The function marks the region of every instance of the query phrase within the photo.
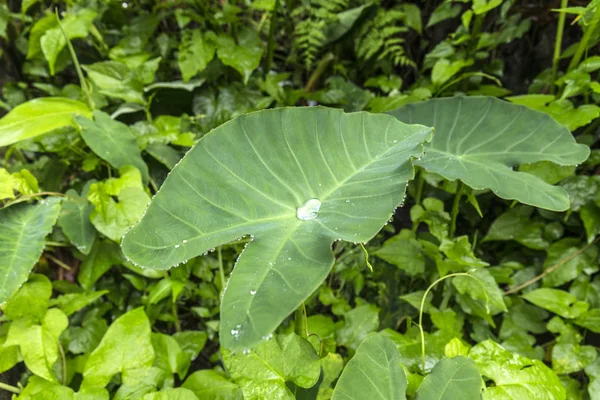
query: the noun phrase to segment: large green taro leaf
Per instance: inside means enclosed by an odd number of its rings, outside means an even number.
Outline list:
[[[406,123],[417,123],[435,127],[435,133],[431,142],[426,146],[424,155],[417,164],[450,180],[459,179],[474,189],[490,189],[503,199],[513,199],[526,204],[557,211],[569,209],[569,197],[563,188],[549,185],[534,175],[513,170],[517,165],[545,160],[561,165],[576,165],[586,160],[589,154],[589,148],[576,142],[568,130],[544,113],[489,97],[455,97],[410,104],[389,113]]]
[[[25,204],[19,204],[0,210],[0,304],[5,302],[26,280],[31,270],[38,260],[43,250],[46,236],[51,232],[60,212],[60,199],[50,198],[42,201],[35,205]]]
[[[147,268],[167,269],[220,245],[250,234],[253,239],[238,260],[223,296],[221,308],[221,343],[230,349],[251,347],[270,333],[319,286],[329,272],[334,260],[331,249],[334,240],[363,242],[372,238],[383,226],[403,199],[406,184],[414,175],[411,159],[422,155],[422,143],[430,134],[430,128],[406,125],[389,116],[364,113],[345,114],[340,110],[320,108],[288,108],[256,112],[231,120],[206,135],[177,165],[154,198],[141,221],[125,235],[122,244],[124,254],[133,262]]]

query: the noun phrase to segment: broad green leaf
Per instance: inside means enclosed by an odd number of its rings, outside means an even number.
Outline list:
[[[473,64],[473,60],[469,59],[465,60],[460,59],[452,62],[444,58],[440,58],[435,64],[433,68],[431,73],[433,85],[440,86],[449,80],[455,75],[463,68],[469,66]]]
[[[0,338],[0,374],[13,368],[20,360],[19,347],[14,345],[4,345],[4,339]]]
[[[202,331],[180,331],[182,332],[177,332],[172,336],[179,344],[184,352],[189,355],[190,359],[192,360],[196,359],[200,352],[204,347],[207,341],[208,337],[207,333]]]
[[[44,248],[45,238],[51,231],[60,211],[60,199],[48,198],[35,205],[19,204],[6,208],[0,209],[0,250],[0,304],[4,303],[26,280],[31,270],[38,260]]]
[[[597,353],[596,349],[592,346],[586,345],[582,345],[575,343],[556,343],[552,349],[552,369],[558,374],[569,374],[579,372],[596,359]]]
[[[344,317],[345,322],[342,328],[337,331],[336,336],[337,345],[345,346],[353,350],[356,350],[369,333],[376,331],[379,327],[379,310],[375,305],[366,304],[355,308],[345,314]]]
[[[226,350],[222,350],[224,363],[233,381],[241,387],[245,400],[274,399],[288,399],[292,400],[295,398],[285,382],[291,382],[302,388],[309,388],[317,383],[320,373],[320,365],[319,360],[311,344],[306,340],[293,333],[286,335],[278,335],[272,339],[261,342],[258,346],[246,353],[236,353]]]
[[[187,82],[198,73],[204,70],[208,64],[213,58],[215,53],[216,47],[215,43],[216,37],[213,32],[202,33],[201,29],[182,30],[182,38],[179,47],[178,59],[177,61],[182,74],[183,81]]]
[[[587,303],[578,301],[576,297],[567,292],[558,289],[540,288],[527,293],[522,297],[541,308],[548,310],[564,318],[576,318],[586,312],[589,306]]]
[[[8,199],[12,199],[15,197],[14,192],[14,185],[15,187],[14,179],[10,173],[4,168],[0,168],[0,200]]]
[[[148,168],[141,156],[140,150],[137,144],[137,140],[129,127],[121,122],[114,120],[106,113],[99,111],[93,112],[94,121],[81,117],[75,117],[76,122],[81,126],[81,134],[85,142],[98,156],[106,161],[115,168],[120,169],[126,166],[131,165],[141,171],[144,182],[148,182]]]
[[[156,358],[155,356],[154,366],[162,369],[173,374],[178,374],[181,380],[184,378],[190,365],[191,359],[188,353],[183,352],[177,340],[168,335],[153,333],[152,336],[152,342]]]
[[[80,327],[74,326],[70,326],[65,334],[69,338],[68,348],[71,353],[76,354],[90,353],[92,351],[97,347],[108,328],[108,326],[105,320],[101,318],[91,318],[89,319],[85,319]]]
[[[479,399],[483,388],[483,382],[477,366],[473,360],[460,356],[453,358],[446,358],[440,361],[426,377],[417,391],[416,400],[432,400]]]
[[[543,235],[544,228],[546,224],[545,220],[532,218],[534,208],[521,205],[510,209],[495,219],[483,241],[499,241],[514,240],[527,247],[537,250],[542,250],[548,248],[549,244]]]
[[[27,282],[14,294],[7,301],[3,308],[4,315],[10,320],[16,320],[22,318],[31,319],[35,321],[41,321],[45,315],[49,306],[50,298],[52,294],[52,285],[50,281],[46,276],[39,274],[31,274]]]
[[[65,34],[69,40],[76,38],[83,38],[87,36],[93,21],[96,16],[96,12],[90,8],[82,8],[78,13],[67,15],[61,22],[62,30],[57,26],[46,31],[43,35],[40,40],[41,49],[49,65],[50,74],[54,76],[55,70],[55,64],[58,56],[67,44]]]
[[[200,399],[205,400],[243,400],[243,395],[239,386],[225,378],[223,375],[213,370],[200,370],[190,375],[181,386],[190,390]]]
[[[576,108],[570,100],[556,100],[553,95],[545,95],[535,94],[533,95],[527,95],[508,97],[505,99],[513,103],[524,105],[528,107],[545,113],[549,115],[562,125],[571,131],[575,131],[578,128],[587,125],[600,115],[600,107],[594,104],[584,104]]]
[[[480,268],[468,273],[478,280],[465,276],[457,276],[452,279],[452,283],[459,293],[464,294],[468,294],[471,298],[482,301],[486,307],[492,308],[491,313],[493,314],[499,311],[508,311],[503,299],[504,295],[502,291],[488,269]]]
[[[11,110],[7,115],[0,119],[0,147],[7,146],[20,141],[42,135],[58,128],[74,125],[73,114],[77,114],[91,118],[91,112],[85,104],[80,102],[65,98],[53,97],[47,98],[40,98],[29,101],[18,106]]]
[[[382,247],[372,254],[396,266],[407,273],[410,276],[416,276],[423,273],[425,269],[425,260],[421,243],[415,237],[415,235],[412,231],[405,229],[398,234],[387,240]]]
[[[566,238],[555,242],[550,246],[544,265],[544,269],[549,269],[560,262],[561,266],[543,277],[543,286],[548,287],[557,287],[569,282],[584,274],[584,269],[592,268],[598,256],[598,251],[595,246],[589,247],[581,253],[580,247],[581,243],[578,239],[570,238]]]
[[[90,216],[90,220],[97,230],[115,242],[119,242],[128,229],[141,218],[150,199],[144,188],[140,171],[131,166],[126,166],[120,169],[120,178],[110,178],[102,182],[92,184],[87,195],[88,200],[95,206]]]
[[[263,49],[262,43],[256,31],[252,29],[247,28],[238,33],[237,44],[231,35],[221,35],[217,37],[217,54],[219,58],[224,64],[233,68],[242,75],[244,83],[247,83],[252,73],[258,66],[262,57]]]
[[[150,323],[142,307],[137,308],[116,319],[110,326],[97,348],[90,354],[83,371],[84,380],[81,388],[105,387],[114,375],[120,372],[123,384],[130,386],[140,381],[148,371],[154,362],[155,354],[152,346]]]
[[[94,208],[92,204],[83,197],[78,196],[77,191],[70,190],[66,192],[67,197],[62,202],[62,206],[60,215],[58,219],[58,224],[72,244],[76,246],[79,251],[86,255],[90,253],[93,244],[96,237],[96,231],[90,221],[90,216]]]
[[[62,295],[55,299],[54,299],[49,303],[53,306],[57,306],[68,316],[85,307],[92,303],[101,297],[109,292],[107,289],[102,291],[93,292],[85,293],[70,293]]]
[[[115,243],[104,241],[96,241],[89,255],[84,259],[77,276],[78,281],[84,289],[89,290],[100,277],[110,269],[114,265],[119,265],[123,260],[119,247]]]
[[[138,105],[145,104],[143,92],[143,84],[125,64],[115,61],[104,61],[93,64],[81,66],[98,89],[100,93],[110,97],[117,98]]]
[[[433,140],[426,146],[424,157],[416,164],[449,180],[459,179],[475,190],[490,189],[501,198],[515,200],[527,204],[556,211],[563,211],[569,208],[569,198],[563,188],[552,186],[530,174],[512,170],[517,165],[545,160],[561,165],[573,165],[582,163],[589,156],[589,147],[577,143],[570,132],[547,115],[491,97],[456,97],[454,98],[436,99],[408,105],[389,113],[406,123],[418,123],[434,127]]]
[[[27,385],[19,395],[18,400],[74,400],[74,394],[72,389],[36,376],[31,376],[28,381]]]
[[[497,7],[502,4],[503,0],[473,0],[473,4],[472,6],[473,12],[477,15],[483,14]]]
[[[361,344],[353,357],[344,369],[333,392],[332,400],[361,400],[365,399],[382,400],[401,400],[406,399],[407,378],[400,363],[400,356],[397,348],[390,339],[380,334],[371,333]]]
[[[472,348],[469,355],[476,363],[482,375],[493,381],[495,385],[487,388],[483,393],[483,400],[510,399],[529,399],[566,400],[565,389],[555,373],[542,362],[538,360],[531,360],[525,357],[511,353],[492,341],[488,340],[478,344]]]
[[[600,309],[595,308],[589,310],[578,317],[572,321],[575,324],[585,328],[591,331],[596,333],[600,333]]]
[[[143,396],[142,400],[199,400],[199,398],[195,395],[193,391],[185,388],[170,388],[159,391],[161,392],[150,393]]]
[[[16,345],[20,346],[21,354],[28,369],[36,375],[50,381],[56,381],[53,371],[53,365],[58,360],[59,354],[59,343],[58,339],[61,334],[68,326],[68,318],[61,310],[54,308],[47,311],[41,323],[36,323],[29,319],[19,319],[11,324],[5,345]]]
[[[429,136],[430,129],[420,126],[407,126],[388,116],[362,113],[345,114],[339,110],[320,108],[286,108],[251,113],[233,120],[205,135],[173,170],[152,202],[142,220],[125,235],[122,244],[125,255],[134,262],[147,268],[165,269],[194,257],[219,245],[252,233],[253,240],[239,258],[224,294],[221,309],[221,344],[227,348],[248,348],[270,333],[317,288],[329,272],[333,262],[331,243],[336,240],[363,242],[373,237],[389,219],[395,206],[402,202],[405,184],[414,175],[411,158],[420,156],[421,142]]]

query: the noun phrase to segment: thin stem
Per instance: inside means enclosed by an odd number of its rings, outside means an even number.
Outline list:
[[[306,92],[310,92],[314,90],[321,76],[326,70],[329,65],[335,58],[333,54],[329,52],[322,58],[314,72],[311,75],[304,89]]]
[[[561,11],[559,15],[556,38],[555,39],[555,43],[553,59],[552,77],[550,83],[553,94],[555,90],[554,83],[556,77],[558,69],[558,65],[560,61],[560,57],[564,30],[566,14],[564,11]],[[568,5],[568,0],[561,0],[561,9],[565,9]]]
[[[225,277],[223,263],[222,252],[222,248],[218,246],[217,250],[218,260],[219,270],[219,274],[221,282],[221,292],[223,292],[225,285]]]
[[[45,254],[45,257],[49,259],[62,268],[68,271],[72,271],[72,267],[71,267],[62,261],[55,257],[49,254]]]
[[[451,214],[451,219],[449,235],[452,237],[456,230],[456,223],[459,210],[460,201],[462,197],[463,193],[463,185],[461,181],[458,181],[457,188],[452,207]]]
[[[367,250],[363,244],[361,243],[359,243],[359,244],[362,249],[364,253],[365,260],[367,267],[371,270],[369,271],[373,272],[373,266],[370,264],[369,259],[369,255]]]
[[[568,72],[569,72],[578,66],[585,51],[587,51],[589,41],[591,38],[600,20],[600,7],[597,7],[590,24],[585,30],[584,34],[568,67]]]
[[[423,314],[425,303],[427,296],[434,286],[438,283],[448,278],[459,276],[466,276],[476,280],[479,284],[483,290],[486,300],[486,309],[489,303],[489,298],[484,286],[480,280],[476,277],[467,273],[453,273],[440,278],[435,281],[428,287],[423,296],[421,301],[419,313],[419,321],[418,325],[420,333],[421,341],[422,365],[422,371],[425,372],[425,339],[422,321]]]
[[[21,392],[21,390],[17,387],[4,383],[0,382],[0,389],[2,389],[16,394],[20,394]]]
[[[275,34],[277,18],[278,9],[279,9],[280,0],[275,0],[275,3],[272,12],[269,29],[269,34],[265,67],[264,75],[266,76],[269,72],[271,68],[272,64],[275,45]]]
[[[542,273],[518,286],[507,290],[504,293],[504,295],[508,295],[513,294],[527,287],[540,280],[549,274],[553,272],[563,265],[567,263],[583,253],[591,246],[600,240],[600,236],[593,241],[574,253],[558,262],[542,272]]]
[[[62,385],[65,386],[67,382],[67,365],[66,358],[63,347],[62,346],[58,340],[57,339],[58,343],[59,352],[61,357],[62,379]]]
[[[308,336],[307,316],[306,309],[304,301],[301,306],[295,311],[295,333],[303,338],[307,338]]]
[[[58,9],[55,9],[55,13],[59,28],[61,31],[66,41],[70,54],[75,66],[79,79],[81,87],[86,97],[89,106],[93,111],[94,106],[87,82],[86,82],[80,65],[74,49],[67,35],[63,28],[59,18]]]
[[[36,197],[43,196],[50,196],[65,197],[65,194],[57,192],[40,192],[31,194],[27,195],[24,195],[12,201],[5,204],[4,208],[29,200]]]
[[[175,319],[174,322],[176,332],[180,332],[183,330],[182,329],[178,314],[178,310],[176,302],[176,300],[173,300],[172,303],[172,312]]]

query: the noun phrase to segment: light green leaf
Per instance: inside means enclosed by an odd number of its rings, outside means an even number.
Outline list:
[[[61,334],[68,326],[68,318],[61,310],[54,308],[47,311],[40,324],[34,323],[29,319],[20,319],[15,321],[11,324],[5,346],[16,345],[20,346],[22,357],[28,369],[36,375],[50,381],[56,381],[53,371],[53,365],[58,360],[59,354],[59,343],[58,339]]]
[[[400,356],[397,348],[390,339],[380,334],[371,333],[359,346],[354,356],[344,369],[333,392],[332,400],[362,400],[367,399],[380,400],[401,400],[406,399],[407,378],[400,363]]]
[[[473,0],[473,4],[472,7],[473,11],[476,15],[480,15],[486,13],[502,4],[503,0]]]
[[[81,126],[81,135],[88,146],[101,158],[105,160],[112,166],[118,169],[131,165],[141,171],[144,182],[148,182],[148,169],[146,164],[142,158],[140,150],[137,144],[137,140],[129,127],[121,122],[114,120],[106,113],[99,111],[93,111],[94,121],[81,117],[75,117],[76,122]]]
[[[416,395],[416,400],[429,400],[480,399],[483,386],[483,382],[477,366],[474,361],[465,357],[459,356],[451,359],[446,358],[437,363],[429,375],[427,375],[421,385],[418,389]]]
[[[577,298],[569,293],[559,289],[541,288],[527,293],[522,297],[541,308],[545,309],[559,315],[564,318],[576,318],[587,311],[589,304],[583,302],[577,301]]]
[[[35,321],[41,321],[45,315],[49,306],[49,301],[52,294],[52,285],[50,281],[46,276],[38,274],[32,274],[27,281],[15,294],[10,297],[3,308],[4,315],[10,320],[16,320],[21,318],[32,319]]]
[[[144,188],[140,171],[131,166],[126,166],[120,169],[121,178],[110,178],[105,181],[92,184],[86,197],[95,207],[90,216],[91,221],[97,230],[115,242],[119,242],[127,230],[141,218],[150,199]],[[113,196],[117,197],[118,201],[114,200]]]
[[[558,374],[569,374],[579,372],[594,361],[598,355],[595,347],[587,345],[582,345],[575,343],[556,343],[552,349],[552,369]]]
[[[42,253],[46,235],[50,233],[60,211],[60,199],[48,198],[35,205],[19,204],[6,208],[0,209],[0,225],[2,229],[0,233],[0,304],[4,303],[26,280],[30,272]]]
[[[152,336],[152,344],[156,355],[154,363],[154,366],[162,369],[172,374],[178,374],[181,379],[184,378],[190,365],[191,359],[188,353],[183,352],[179,344],[176,339],[168,335],[153,333]]]
[[[36,376],[31,376],[28,381],[27,385],[19,395],[18,400],[74,400],[74,394],[72,389]]]
[[[472,278],[465,276],[457,276],[453,278],[452,283],[459,293],[464,294],[468,294],[471,298],[482,301],[486,307],[491,306],[499,311],[508,311],[503,299],[504,295],[502,291],[491,274],[488,269],[480,268],[468,273],[477,279],[477,282]],[[494,314],[494,308],[490,311]]]
[[[20,360],[19,347],[12,345],[3,345],[5,340],[0,338],[0,374],[13,368]]]
[[[58,224],[72,244],[76,246],[79,251],[86,255],[91,251],[96,235],[96,231],[90,221],[90,216],[94,208],[85,198],[78,196],[77,192],[73,190],[69,190],[66,194],[67,196],[62,202],[61,212],[58,220]]]
[[[239,32],[237,44],[231,35],[220,35],[217,39],[217,53],[220,60],[226,65],[232,67],[242,75],[244,83],[247,83],[253,71],[257,68],[260,63],[263,51],[262,43],[256,31],[247,28]]]
[[[128,68],[125,64],[115,61],[103,61],[88,65],[82,66],[88,76],[99,90],[99,93],[126,101],[138,105],[145,104],[143,92],[143,83],[136,78],[133,71]]]
[[[194,392],[185,388],[170,388],[168,389],[164,389],[159,392],[151,393],[144,395],[143,400],[196,400],[200,399],[194,394]]]
[[[513,170],[513,166],[545,160],[561,165],[573,165],[582,163],[589,156],[589,147],[577,143],[570,132],[547,115],[494,98],[473,96],[438,99],[408,105],[389,113],[406,123],[419,123],[436,128],[433,140],[425,147],[425,156],[416,164],[449,180],[459,179],[475,190],[489,189],[502,198],[556,211],[563,211],[569,208],[569,198],[563,188],[549,185],[533,175]]]
[[[465,60],[461,59],[454,61],[450,61],[444,58],[440,58],[442,59],[437,60],[432,70],[432,81],[435,86],[440,86],[446,82],[459,72],[463,68],[469,66],[473,64],[473,60],[469,59]]]
[[[454,18],[461,13],[461,5],[455,4],[449,2],[445,2],[437,6],[435,10],[431,14],[428,22],[426,27],[428,28],[445,20]]]
[[[216,37],[213,32],[202,33],[201,29],[188,29],[182,31],[182,38],[179,47],[178,59],[177,61],[182,74],[183,81],[187,82],[198,73],[204,70],[208,64],[213,58],[215,53],[216,47],[215,43]]]
[[[190,375],[182,385],[182,387],[191,390],[199,399],[206,400],[244,400],[243,395],[239,386],[228,380],[221,374],[213,370],[200,370]]]
[[[575,324],[585,328],[595,333],[600,333],[600,309],[596,308],[589,310],[578,317],[572,321]]]
[[[233,120],[207,134],[175,167],[150,205],[142,221],[125,235],[122,244],[125,255],[134,262],[148,268],[165,269],[247,234],[253,234],[254,238],[239,259],[225,291],[221,307],[221,344],[227,348],[248,348],[267,336],[320,285],[332,266],[331,242],[339,239],[364,242],[373,237],[389,219],[395,206],[402,201],[405,184],[414,175],[411,158],[420,156],[421,143],[431,132],[423,126],[407,126],[388,116],[363,113],[345,114],[339,110],[320,108],[288,108],[251,113]]]
[[[101,297],[109,291],[107,289],[102,291],[93,292],[87,293],[70,293],[62,295],[55,299],[50,302],[51,306],[57,306],[68,316],[85,307]]]
[[[522,244],[527,247],[537,250],[542,250],[548,248],[549,244],[543,235],[544,228],[546,224],[544,220],[531,218],[534,211],[532,207],[520,205],[510,209],[495,219],[483,241],[497,241],[514,240]]]
[[[15,184],[14,179],[10,173],[4,168],[0,168],[0,200],[11,199],[15,198],[14,192],[14,188]]]
[[[148,318],[142,308],[137,308],[116,319],[110,326],[99,345],[90,355],[83,371],[84,380],[82,384],[82,388],[104,387],[108,384],[114,374],[121,373],[123,384],[131,386],[140,381],[145,375],[153,364],[155,356],[151,340],[151,330]]]
[[[531,360],[525,357],[509,352],[493,341],[488,340],[478,344],[472,348],[469,355],[476,363],[482,375],[492,380],[496,384],[487,388],[483,393],[483,400],[510,399],[528,399],[565,400],[566,394],[565,389],[555,373],[542,362],[538,360]]]
[[[78,13],[67,15],[61,22],[62,30],[57,26],[46,31],[43,35],[40,40],[41,49],[49,65],[50,74],[54,76],[55,70],[55,64],[58,56],[67,44],[66,36],[70,40],[77,38],[83,38],[87,36],[93,21],[97,13],[90,8],[82,8]]]
[[[7,115],[0,119],[0,147],[7,146],[20,141],[42,135],[58,128],[74,125],[73,114],[79,114],[87,117],[91,117],[91,112],[85,104],[80,102],[65,98],[53,97],[47,98],[38,98],[19,105],[11,110]]]
[[[319,360],[311,344],[306,340],[293,333],[286,335],[279,335],[270,340],[264,341],[246,354],[222,350],[224,363],[233,379],[242,389],[245,400],[274,399],[288,399],[292,400],[295,398],[285,382],[292,382],[301,388],[311,388],[317,381],[320,374],[320,365]]]
[[[207,341],[208,337],[207,332],[199,331],[182,331],[180,332],[176,332],[173,337],[179,344],[184,352],[189,355],[190,359],[192,360],[196,359],[200,352],[204,347]]]

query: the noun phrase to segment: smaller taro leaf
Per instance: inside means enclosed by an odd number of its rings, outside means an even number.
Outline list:
[[[114,120],[106,113],[99,111],[93,112],[94,121],[81,117],[75,117],[76,122],[81,126],[81,134],[85,142],[94,152],[98,156],[106,161],[117,170],[128,165],[132,165],[141,172],[144,182],[148,182],[148,167],[141,157],[141,153],[134,135],[128,126],[118,121]]]
[[[45,242],[45,238],[51,231],[58,217],[60,210],[60,199],[54,198],[49,198],[35,205],[19,204],[0,210],[0,251],[0,304],[4,303],[26,280],[31,270],[41,256]]]
[[[407,379],[403,368],[400,363],[400,354],[393,341],[381,334],[372,333],[361,343],[353,357],[345,367],[333,391],[332,400],[361,400],[365,399],[380,400],[406,400]]]
[[[435,133],[431,142],[425,148],[425,153],[421,160],[416,164],[449,180],[459,179],[473,189],[490,189],[500,197],[555,211],[563,211],[569,209],[569,197],[563,188],[549,185],[535,175],[513,170],[517,165],[545,160],[561,165],[576,165],[586,160],[590,152],[587,146],[577,143],[569,131],[546,114],[490,97],[474,97],[436,99],[408,105],[389,113],[405,123],[418,123],[434,127]]]
[[[562,290],[546,288],[540,288],[527,293],[522,297],[539,307],[547,310],[561,316],[561,317],[570,319],[579,317],[588,310],[589,304],[577,300],[577,298],[571,294]]]
[[[152,269],[167,269],[225,243],[253,233],[253,240],[239,258],[225,291],[221,306],[221,344],[228,348],[248,348],[267,336],[319,286],[329,272],[334,261],[330,245],[336,240],[367,242],[384,226],[403,199],[406,183],[415,175],[411,159],[420,156],[423,142],[432,133],[428,127],[404,125],[390,116],[364,113],[345,114],[340,110],[320,108],[287,108],[255,112],[234,119],[204,136],[173,170],[151,203],[141,221],[124,236],[122,247],[125,255],[133,262]]]
[[[76,191],[70,190],[66,192],[67,197],[63,200],[61,212],[58,220],[58,224],[72,244],[76,246],[79,251],[86,255],[90,252],[97,234],[95,229],[90,221],[90,216],[94,208],[92,204],[83,197],[78,196]]]
[[[479,399],[483,388],[483,382],[477,366],[474,361],[465,357],[459,356],[451,359],[447,358],[440,361],[426,377],[416,393],[416,400],[440,400],[469,399]]]

